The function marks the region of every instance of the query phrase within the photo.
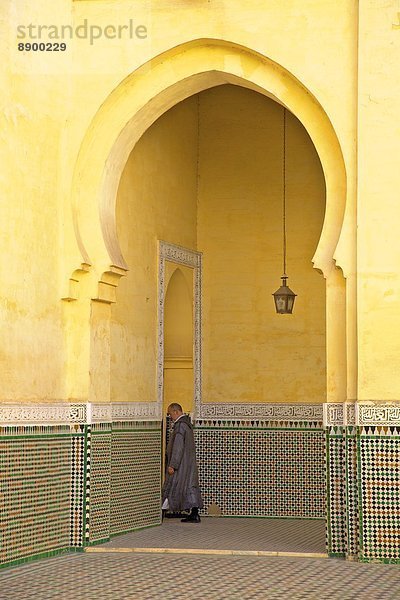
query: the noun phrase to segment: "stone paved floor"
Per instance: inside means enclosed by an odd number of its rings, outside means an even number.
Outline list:
[[[400,565],[368,564],[323,558],[280,556],[217,555],[211,551],[248,550],[318,552],[323,548],[324,531],[323,522],[257,519],[220,519],[204,518],[200,524],[183,524],[175,520],[165,521],[162,526],[114,538],[111,542],[98,547],[99,552],[69,554],[42,560],[0,571],[0,600],[107,600],[254,600],[352,600],[358,598],[364,600],[398,600],[400,596]],[[180,548],[198,548],[210,553],[202,554],[179,553]],[[132,548],[157,548],[162,551],[154,553],[130,552]],[[168,547],[178,553],[169,555],[160,549]]]
[[[112,552],[97,554],[75,554],[57,557],[9,569],[0,573],[0,596],[2,600],[101,600],[105,599],[122,600],[280,600],[352,600],[357,598],[364,600],[394,600],[400,598],[400,566],[394,565],[353,563],[334,559],[324,559],[280,557],[148,554],[123,554]]]
[[[325,520],[270,519],[254,518],[220,518],[204,517],[200,524],[182,524],[179,519],[165,519],[162,526],[150,528],[113,538],[110,542],[103,544],[101,548],[133,548],[189,548],[268,551],[318,553],[325,553]]]

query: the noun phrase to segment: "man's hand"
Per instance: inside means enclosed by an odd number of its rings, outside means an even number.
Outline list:
[[[169,475],[173,475],[175,471],[176,470],[172,467],[168,467],[168,473]]]

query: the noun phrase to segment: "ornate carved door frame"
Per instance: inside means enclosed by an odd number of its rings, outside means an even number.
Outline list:
[[[193,388],[194,400],[194,419],[198,418],[201,413],[202,377],[201,366],[202,362],[201,325],[201,319],[202,315],[201,306],[202,257],[202,253],[163,241],[159,240],[158,247],[158,345],[157,368],[157,401],[160,414],[162,414],[163,402],[164,374],[164,309],[166,288],[165,283],[165,260],[171,262],[193,268],[193,313],[194,317],[193,330],[193,376],[194,384]]]

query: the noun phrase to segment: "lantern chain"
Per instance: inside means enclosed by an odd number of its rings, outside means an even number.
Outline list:
[[[286,278],[286,109],[284,106],[283,119],[283,274]]]

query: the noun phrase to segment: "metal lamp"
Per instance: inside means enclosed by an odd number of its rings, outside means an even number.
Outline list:
[[[292,314],[296,295],[287,285],[287,281],[288,277],[286,273],[286,110],[284,107],[283,120],[283,266],[282,285],[273,295],[275,304],[276,312],[280,314]]]

